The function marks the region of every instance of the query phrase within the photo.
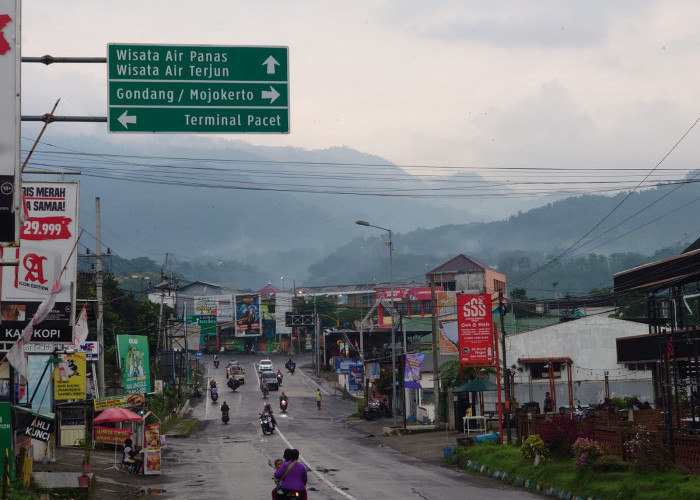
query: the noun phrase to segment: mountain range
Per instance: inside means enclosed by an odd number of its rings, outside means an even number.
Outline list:
[[[344,147],[318,151],[257,146],[213,139],[170,138],[155,143],[97,139],[93,137],[67,137],[39,147],[29,168],[55,171],[65,169],[81,171],[81,226],[94,235],[96,197],[100,198],[103,247],[109,247],[123,260],[147,257],[159,265],[169,253],[169,268],[191,281],[234,282],[242,289],[258,289],[270,282],[279,287],[282,277],[301,286],[388,281],[387,231],[354,224],[359,218],[392,231],[395,281],[423,281],[426,272],[459,253],[465,253],[490,266],[512,271],[524,286],[539,281],[528,275],[547,262],[547,278],[539,278],[558,281],[563,291],[566,277],[557,278],[553,271],[572,262],[590,261],[592,254],[608,260],[615,254],[635,254],[633,259],[617,259],[626,265],[678,249],[698,238],[692,223],[696,201],[700,196],[694,173],[687,174],[687,182],[631,192],[531,199],[511,197],[506,185],[494,197],[459,195],[450,187],[482,184],[486,181],[475,173],[420,177],[383,159]],[[578,284],[575,289],[584,292],[588,284]],[[88,248],[95,245],[86,239],[81,243]]]

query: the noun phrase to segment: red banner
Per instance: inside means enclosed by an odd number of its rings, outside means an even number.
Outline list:
[[[494,358],[492,324],[492,315],[491,298],[489,294],[470,295],[457,294],[457,308],[459,343],[459,351],[460,363],[490,365],[494,364]]]
[[[97,442],[101,442],[111,444],[124,444],[125,440],[131,437],[131,429],[125,428],[117,428],[98,426],[94,426],[95,440]]]
[[[21,229],[21,240],[45,240],[68,239],[71,237],[69,226],[72,221],[71,218],[59,216],[51,216],[47,217],[31,217],[24,223]]]

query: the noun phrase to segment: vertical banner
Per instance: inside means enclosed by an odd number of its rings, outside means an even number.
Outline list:
[[[54,396],[55,400],[60,400],[79,399],[84,400],[86,396],[86,357],[84,352],[76,352],[72,354],[65,355],[65,361],[61,362],[54,370]]]
[[[11,404],[8,402],[0,402],[0,464],[6,457],[9,462],[10,477],[14,477],[14,456],[12,444]]]
[[[126,394],[146,393],[150,392],[150,376],[149,357],[148,340],[146,336],[117,335],[117,342],[119,353],[120,366],[122,374],[122,386]]]
[[[470,295],[466,294],[458,294],[457,299],[458,333],[459,337],[459,355],[460,363],[478,364],[487,365],[494,364],[493,345],[491,296],[487,294]]]
[[[260,312],[260,294],[235,295],[236,305],[236,337],[259,336],[262,334]]]
[[[66,268],[60,280],[54,306],[43,321],[35,326],[31,342],[73,344],[74,337],[73,333],[75,298],[74,284],[77,280],[77,253],[72,253],[78,234],[78,210],[79,186],[77,182],[64,182],[26,181],[22,187],[29,218],[22,225],[20,238],[21,248],[3,248],[2,253],[4,259],[17,258],[20,264],[16,267],[6,267],[2,269],[1,293],[2,299],[0,331],[0,342],[14,342],[35,313],[40,303],[49,296],[53,284],[58,277],[64,264]]]
[[[422,388],[420,381],[420,374],[424,358],[424,354],[406,354],[405,359],[404,382],[404,388],[418,389]]]
[[[19,243],[20,207],[20,145],[21,97],[20,78],[21,56],[20,43],[21,39],[20,18],[21,0],[0,0],[0,246]]]

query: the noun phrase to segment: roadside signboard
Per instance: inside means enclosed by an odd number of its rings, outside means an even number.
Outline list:
[[[494,364],[491,296],[487,294],[470,295],[466,294],[457,294],[458,331],[459,339],[459,355],[460,363],[476,363],[486,365]]]
[[[277,46],[268,47],[236,46],[107,44],[109,117],[109,132],[251,133],[289,133],[289,87],[288,48]]]
[[[77,281],[77,254],[73,250],[78,236],[79,184],[73,181],[24,181],[22,189],[29,217],[21,227],[20,248],[0,248],[2,258],[19,260],[19,266],[5,268],[0,279],[2,303],[0,307],[0,350],[8,349],[33,317],[39,305],[49,294],[52,285],[61,272],[62,266],[66,266],[60,280],[60,288],[56,297],[56,303],[45,319],[35,327],[31,338],[31,342],[54,343],[72,344],[75,303],[75,292],[73,284]]]
[[[20,182],[19,166],[20,160],[20,65],[21,61],[20,48],[20,0],[0,0],[0,246],[19,243],[19,210],[21,198],[19,190]]]
[[[75,353],[65,355],[65,361],[61,362],[54,370],[54,396],[55,400],[85,399],[86,393],[86,356],[84,352],[73,352]]]
[[[146,336],[128,335],[117,335],[117,343],[120,363],[120,367],[122,374],[122,386],[126,394],[131,394],[146,393],[150,392],[150,364],[148,344],[148,340]]]

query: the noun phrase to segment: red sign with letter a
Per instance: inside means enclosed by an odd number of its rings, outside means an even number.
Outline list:
[[[457,294],[457,308],[459,343],[459,353],[460,363],[469,364],[492,365],[494,361],[491,296],[487,294],[470,295]]]

